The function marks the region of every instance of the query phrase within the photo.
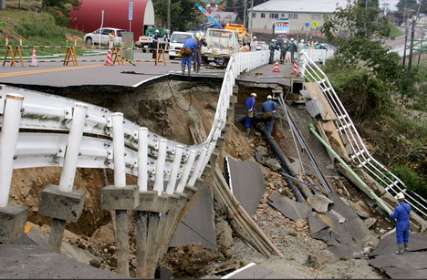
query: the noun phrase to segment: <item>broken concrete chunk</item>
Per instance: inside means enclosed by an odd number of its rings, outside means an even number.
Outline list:
[[[358,201],[356,202],[352,202],[351,205],[352,207],[355,211],[358,216],[365,219],[370,217],[370,215],[367,209],[367,208],[366,204],[362,201]]]
[[[340,224],[344,223],[346,220],[342,215],[334,210],[331,210],[330,213],[335,216]]]
[[[367,218],[369,219],[365,219],[364,222],[368,229],[369,229],[373,226],[374,226],[377,221],[377,219],[375,218]]]
[[[321,194],[316,194],[313,196],[308,198],[307,201],[308,203],[316,212],[321,213],[325,213],[329,211],[330,207],[333,203],[333,201]]]
[[[278,171],[281,170],[282,167],[279,161],[275,159],[271,158],[268,159],[263,162],[267,167],[268,167],[274,171]]]
[[[274,208],[281,212],[285,216],[295,221],[302,219],[306,219],[311,211],[310,207],[304,203],[297,202],[292,200],[285,196],[283,196],[276,192],[274,192],[270,197],[268,203]]]

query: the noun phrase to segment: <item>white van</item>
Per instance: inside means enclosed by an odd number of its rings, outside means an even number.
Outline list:
[[[194,39],[194,34],[190,32],[180,32],[177,31],[173,32],[170,38],[169,53],[169,59],[173,59],[180,56],[180,51],[183,46],[184,42],[189,38],[193,37]]]

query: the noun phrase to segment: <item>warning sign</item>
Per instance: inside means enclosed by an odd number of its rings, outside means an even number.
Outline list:
[[[278,20],[274,24],[274,33],[277,34],[285,34],[289,33],[289,20],[286,18]]]

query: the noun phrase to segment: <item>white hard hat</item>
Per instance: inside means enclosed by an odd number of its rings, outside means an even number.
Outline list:
[[[405,197],[404,193],[401,192],[397,194],[395,198],[398,200],[402,200],[406,198]]]
[[[252,94],[251,92],[251,96],[257,97],[257,94],[253,92]]]
[[[294,41],[294,38],[291,38],[291,41]]]
[[[272,97],[273,96],[269,95],[268,94],[267,99],[272,99]]]
[[[160,31],[157,29],[154,31],[157,33]]]
[[[301,43],[304,43],[304,39],[301,39]]]

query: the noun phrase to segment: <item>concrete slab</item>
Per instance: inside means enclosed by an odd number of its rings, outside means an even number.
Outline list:
[[[264,177],[260,167],[257,162],[245,161],[241,161],[234,159],[230,157],[227,157],[228,167],[232,191],[237,200],[241,203],[244,209],[251,215],[255,215],[258,205],[265,191],[264,182]]]
[[[293,78],[291,75],[292,70],[291,68],[291,64],[286,64],[280,65],[280,72],[272,72],[273,65],[268,64],[257,68],[252,71],[244,73],[237,79],[239,83],[251,84],[259,86],[263,85],[267,86],[274,87],[278,84],[283,86],[290,87],[291,85],[291,79]]]
[[[106,270],[102,270],[77,262],[70,258],[60,254],[51,252],[39,246],[23,245],[1,245],[0,250],[0,278],[9,279],[23,278],[28,279],[109,279],[130,279]]]
[[[370,255],[371,256],[385,255],[389,255],[393,254],[396,250],[396,244],[395,233],[386,236],[385,238],[381,239],[377,247]],[[427,250],[427,233],[411,233],[408,246],[408,250],[412,252]]]
[[[27,219],[27,207],[13,204],[10,204],[6,207],[0,207],[0,243],[8,243],[15,240],[20,236],[24,229],[24,225]]]
[[[406,253],[402,255],[397,255],[393,253],[379,256],[373,259],[369,260],[369,264],[379,269],[384,271],[388,276],[392,278],[403,279],[412,279],[421,278],[425,279],[427,275],[427,264],[426,260],[427,256],[427,252],[414,252],[410,253]]]
[[[283,196],[276,192],[274,192],[270,197],[268,203],[287,217],[295,221],[299,219],[306,219],[311,212],[311,208],[307,204],[294,201],[285,196]]]
[[[274,272],[272,270],[265,268],[259,265],[255,265],[246,269],[239,273],[238,273],[228,279],[271,279],[270,274],[271,276]]]
[[[215,249],[217,245],[214,219],[213,196],[208,186],[203,183],[199,183],[200,189],[195,195],[196,200],[177,228],[169,245],[169,246],[174,247],[196,244],[202,245],[203,247],[208,248]]]

